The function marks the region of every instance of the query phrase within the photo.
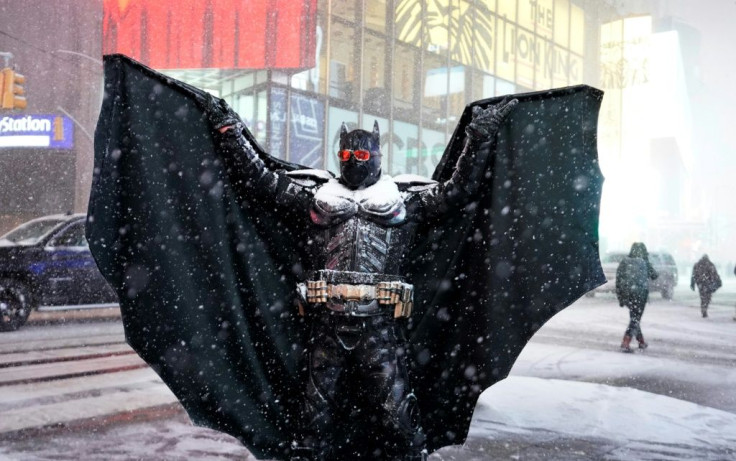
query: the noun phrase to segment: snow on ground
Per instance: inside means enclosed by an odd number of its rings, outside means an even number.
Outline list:
[[[535,336],[520,356],[509,377],[484,392],[479,400],[465,447],[447,447],[430,456],[431,461],[529,460],[551,460],[653,460],[736,460],[736,323],[733,319],[736,300],[736,279],[730,278],[714,297],[708,320],[700,317],[698,296],[681,283],[671,303],[654,294],[644,314],[642,328],[650,346],[646,351],[623,355],[617,350],[629,317],[626,309],[620,309],[611,294],[582,299],[550,320]],[[253,460],[235,439],[207,429],[191,427],[183,414],[168,420],[144,422],[100,429],[86,433],[56,434],[45,438],[15,441],[0,448],[0,460],[46,460],[69,459],[121,461],[144,459],[171,460]]]
[[[724,451],[736,448],[736,414],[723,411],[668,397],[628,388],[620,388],[599,384],[527,377],[513,376],[497,384],[483,394],[476,408],[470,433],[470,437],[494,439],[503,434],[516,434],[531,437],[540,432],[554,432],[577,438],[601,438],[616,443],[627,443],[634,441],[656,444],[677,443],[695,448],[700,447],[712,450],[719,447]]]

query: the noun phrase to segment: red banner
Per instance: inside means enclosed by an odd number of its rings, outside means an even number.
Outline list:
[[[277,68],[282,69],[307,69],[315,66],[316,6],[317,0],[202,0],[187,2],[179,0],[104,0],[103,31],[103,54],[122,53],[157,69],[194,69],[198,68],[245,69]]]

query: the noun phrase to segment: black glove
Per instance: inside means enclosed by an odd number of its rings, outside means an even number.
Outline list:
[[[509,100],[505,99],[498,104],[489,106],[488,108],[484,109],[479,106],[472,107],[472,119],[466,128],[466,135],[476,140],[482,140],[489,139],[496,134],[500,126],[514,107],[518,104],[518,99]]]
[[[214,130],[218,130],[224,127],[238,125],[243,123],[238,114],[230,108],[230,106],[223,100],[207,93],[207,96],[199,100],[198,99],[198,104],[206,116],[211,126]]]

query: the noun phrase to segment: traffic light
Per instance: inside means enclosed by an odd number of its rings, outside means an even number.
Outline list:
[[[0,73],[0,106],[4,109],[22,109],[27,106],[23,84],[25,83],[25,76],[15,72],[10,68],[4,68]]]

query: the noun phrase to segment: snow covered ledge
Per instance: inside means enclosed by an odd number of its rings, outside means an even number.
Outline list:
[[[518,453],[525,448],[518,443],[529,444],[529,452],[533,454],[535,445],[555,443],[569,447],[559,453],[563,456],[570,455],[569,446],[579,444],[582,450],[580,459],[699,459],[736,459],[736,414],[672,398],[630,388],[543,378],[512,376],[496,384],[481,395],[475,410],[467,443],[474,445],[490,444],[488,450],[498,454],[499,445],[507,444],[510,450]]]

